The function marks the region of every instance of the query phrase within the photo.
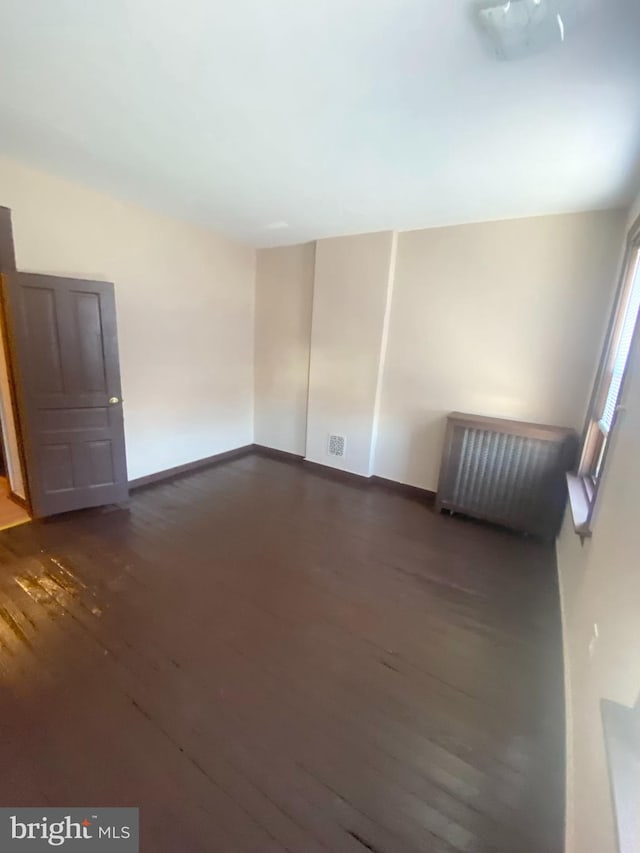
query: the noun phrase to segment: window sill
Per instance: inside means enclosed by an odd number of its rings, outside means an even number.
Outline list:
[[[567,473],[566,477],[568,489],[569,499],[574,529],[577,534],[583,539],[591,536],[590,523],[592,491],[589,490],[583,478],[573,474]]]

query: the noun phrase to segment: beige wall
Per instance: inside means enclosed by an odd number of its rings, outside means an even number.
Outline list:
[[[640,695],[640,527],[638,513],[640,505],[640,337],[637,333],[622,401],[626,409],[619,417],[608,456],[595,514],[592,539],[583,545],[575,534],[568,514],[557,546],[558,566],[562,599],[567,707],[567,853],[613,853],[617,850],[599,707],[599,698],[606,697],[631,706]],[[599,636],[591,655],[589,649],[595,622]]]
[[[0,203],[12,209],[18,268],[23,270],[111,280],[115,283],[118,319],[129,477],[134,478],[250,443],[253,439],[253,317],[255,252],[205,230],[161,216],[8,161],[0,160]]]
[[[255,326],[255,441],[259,444],[305,456],[306,440],[308,381],[315,254],[315,242],[257,252]]]
[[[379,370],[394,240],[392,232],[379,233],[323,240],[317,242],[314,286],[306,456],[312,461],[369,476],[373,441]],[[343,460],[327,456],[327,441],[329,433],[339,433],[347,438],[346,454]]]
[[[525,219],[407,232],[399,234],[397,265],[382,394],[375,471],[381,476],[430,489],[436,489],[446,413],[453,410],[582,427],[587,396],[597,358],[592,339],[599,340],[622,237],[624,215],[616,211]]]
[[[347,457],[341,467],[435,490],[446,414],[454,410],[570,425],[581,429],[611,295],[624,230],[625,213],[608,211],[477,224],[394,234],[390,232],[320,241],[317,249],[312,330],[307,458],[332,465],[326,453],[327,434],[334,431],[347,436]],[[256,344],[260,353],[256,397],[256,432],[259,442],[303,454],[299,430],[308,353],[300,337],[301,325],[287,332],[291,311],[284,302],[298,296],[304,305],[310,291],[309,273],[280,249],[260,251],[258,300],[281,287],[283,298],[280,309],[264,299],[256,319]]]

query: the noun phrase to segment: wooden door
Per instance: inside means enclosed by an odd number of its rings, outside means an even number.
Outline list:
[[[109,283],[15,272],[2,275],[4,304],[23,440],[32,513],[38,517],[126,500],[128,493],[114,290]]]

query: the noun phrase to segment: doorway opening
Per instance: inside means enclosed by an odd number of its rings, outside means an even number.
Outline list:
[[[0,313],[0,531],[30,521],[31,517],[28,510],[26,483],[21,452],[20,435],[15,411],[15,407],[4,320]]]
[[[0,474],[0,528],[75,510],[126,502],[129,494],[127,474],[114,284],[109,282],[17,271],[10,209],[0,206],[0,276],[2,309],[0,317],[0,407],[1,435],[6,467],[6,486]],[[9,494],[2,503],[2,491]],[[4,525],[2,510],[7,512]]]

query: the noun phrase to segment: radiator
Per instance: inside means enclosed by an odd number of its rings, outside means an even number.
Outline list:
[[[458,512],[552,540],[559,531],[566,500],[565,472],[574,466],[577,450],[577,434],[567,428],[476,416],[455,412],[448,416],[446,433],[436,503],[436,508]]]

